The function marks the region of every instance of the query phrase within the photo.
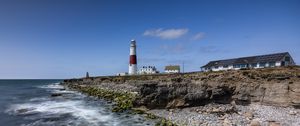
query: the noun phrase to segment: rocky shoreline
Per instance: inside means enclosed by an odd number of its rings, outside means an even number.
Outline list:
[[[162,125],[167,125],[170,119],[174,124],[181,125],[255,125],[300,125],[299,113],[300,101],[300,67],[284,67],[282,68],[274,68],[232,71],[210,72],[200,72],[180,74],[165,74],[155,75],[133,76],[122,76],[96,77],[64,80],[63,84],[67,87],[72,88],[97,97],[115,101],[116,105],[113,111],[120,112],[127,109],[138,108],[144,108],[143,111],[156,116],[164,118]]]
[[[169,120],[178,125],[187,126],[244,126],[248,125],[253,126],[300,126],[300,113],[299,109],[278,107],[261,105],[257,104],[252,104],[248,106],[237,105],[235,112],[228,112],[232,106],[227,104],[226,105],[222,104],[211,104],[203,106],[185,108],[181,109],[153,109],[148,112],[161,117],[163,117]]]

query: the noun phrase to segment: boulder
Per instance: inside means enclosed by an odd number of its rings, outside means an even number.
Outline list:
[[[166,107],[167,108],[177,108],[184,107],[186,105],[184,99],[178,98],[179,99],[175,99],[168,103]]]
[[[250,122],[250,126],[261,126],[259,120],[260,119],[254,119]]]
[[[253,112],[245,112],[244,115],[246,118],[251,119],[254,117]]]
[[[273,121],[269,121],[269,126],[281,126],[279,122]]]
[[[284,83],[280,82],[282,83],[266,84],[264,84],[265,88],[266,88],[265,93],[263,97],[263,103],[270,105],[272,105],[276,104],[278,106],[288,106],[290,102],[289,91],[289,87],[288,83]]]
[[[291,105],[295,107],[296,108],[300,108],[300,82],[295,82],[291,84],[289,84],[289,96],[291,100]]]
[[[50,97],[55,97],[62,96],[62,94],[60,93],[54,93],[50,95],[52,96]]]

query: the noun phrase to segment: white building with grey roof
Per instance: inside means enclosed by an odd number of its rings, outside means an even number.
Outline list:
[[[144,66],[140,68],[138,72],[138,74],[156,74],[160,72],[156,69],[156,67],[155,66]]]
[[[165,66],[165,73],[180,73],[180,66],[178,65],[168,65],[170,66]]]
[[[275,67],[284,66],[295,65],[295,63],[293,59],[289,53],[287,52],[283,52],[285,53],[279,53],[263,55],[253,56],[237,58],[221,60],[211,61],[205,65],[201,67],[201,70],[204,71],[211,71],[230,70],[237,70],[245,68],[258,68]]]

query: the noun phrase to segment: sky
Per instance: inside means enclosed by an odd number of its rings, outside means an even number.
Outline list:
[[[82,77],[88,72],[92,76],[114,75],[118,73],[128,71],[130,41],[134,38],[137,42],[137,48],[138,66],[155,66],[162,72],[165,65],[184,65],[185,72],[199,71],[201,66],[212,60],[232,58],[282,52],[289,52],[296,63],[300,63],[300,0],[294,0],[170,0],[0,0],[0,79],[60,79]]]

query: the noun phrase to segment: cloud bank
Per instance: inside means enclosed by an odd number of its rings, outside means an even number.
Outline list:
[[[188,32],[188,29],[187,28],[179,29],[164,29],[160,28],[158,29],[154,29],[146,30],[143,35],[145,36],[149,36],[156,37],[163,39],[175,39],[180,37],[184,35]]]

